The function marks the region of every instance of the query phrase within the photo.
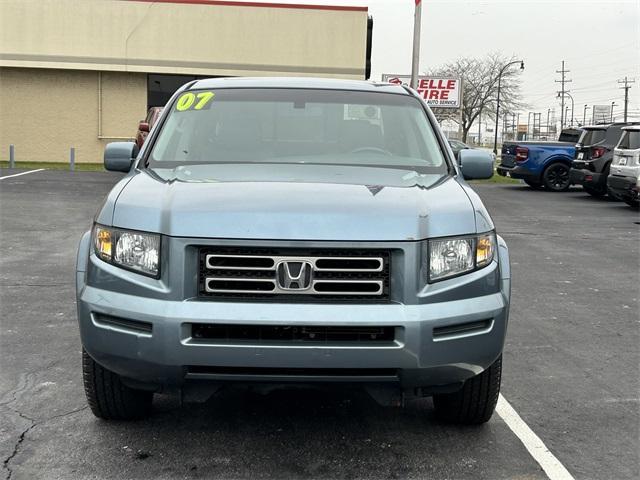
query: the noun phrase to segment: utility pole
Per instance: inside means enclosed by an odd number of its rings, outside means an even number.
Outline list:
[[[546,133],[548,138],[547,139],[550,137],[550,131],[549,127],[550,115],[551,110],[549,107],[547,114],[546,129]]]
[[[624,83],[624,87],[618,87],[625,90],[624,109],[624,122],[627,122],[628,104],[628,92],[631,87],[630,83],[635,83],[635,78],[634,80],[630,80],[625,76],[624,80],[618,80],[619,85],[620,84]]]
[[[478,115],[478,145],[482,144],[481,143],[481,115],[482,111],[481,109]]]
[[[561,74],[561,80],[555,80],[556,83],[561,83],[561,90],[559,93],[561,97],[561,129],[564,128],[564,124],[566,117],[564,114],[565,111],[564,102],[565,93],[569,93],[565,89],[565,84],[573,81],[571,80],[567,80],[565,77],[566,74],[571,72],[569,70],[565,70],[565,62],[563,59],[562,64],[562,69],[555,72]]]
[[[412,64],[411,80],[410,85],[412,89],[417,89],[418,85],[420,46],[421,15],[422,4],[421,0],[416,0],[415,3],[414,30]]]

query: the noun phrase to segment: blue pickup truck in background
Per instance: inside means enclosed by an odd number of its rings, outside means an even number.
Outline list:
[[[571,163],[575,156],[575,146],[580,136],[581,129],[564,129],[557,142],[545,141],[538,141],[504,142],[501,151],[501,163],[496,169],[498,174],[522,180],[533,188],[544,188],[553,192],[566,191],[570,186],[569,172],[571,167]]]

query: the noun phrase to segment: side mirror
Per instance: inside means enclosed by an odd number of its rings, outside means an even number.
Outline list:
[[[133,163],[139,152],[139,148],[135,142],[114,142],[106,145],[104,156],[104,166],[106,170],[111,171],[129,172]]]
[[[143,132],[149,132],[150,130],[150,128],[149,123],[142,121],[139,124],[139,125],[138,129]]]
[[[468,180],[475,179],[487,179],[492,177],[494,173],[494,160],[492,154],[481,150],[471,149],[468,149],[459,151],[459,162],[464,178]]]

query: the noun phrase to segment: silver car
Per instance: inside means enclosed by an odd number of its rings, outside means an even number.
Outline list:
[[[609,175],[607,179],[608,188],[616,195],[632,207],[637,208],[640,206],[640,125],[622,127],[622,135],[618,143],[615,148]]]
[[[109,143],[104,160],[106,169],[127,172],[108,195],[79,244],[76,269],[78,317],[83,348],[84,386],[93,414],[104,419],[134,419],[149,414],[154,392],[179,392],[187,398],[204,398],[230,382],[259,384],[324,383],[361,384],[378,399],[397,404],[406,396],[433,396],[437,415],[450,422],[481,423],[491,418],[498,396],[510,297],[509,252],[481,201],[464,179],[492,177],[494,164],[489,154],[476,150],[462,150],[458,165],[430,110],[413,90],[399,85],[321,79],[229,78],[193,81],[180,89],[169,102],[140,152],[134,143]]]

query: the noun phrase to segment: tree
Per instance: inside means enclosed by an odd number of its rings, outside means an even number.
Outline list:
[[[508,58],[498,53],[491,53],[482,58],[462,57],[452,62],[431,70],[428,75],[459,77],[463,79],[463,103],[460,115],[447,118],[460,125],[462,130],[462,141],[466,141],[470,128],[480,114],[495,121],[495,115],[499,75],[505,65],[516,60],[515,57]],[[500,100],[500,113],[513,112],[526,108],[522,100],[520,89],[520,70],[516,64],[504,70],[501,77]],[[444,112],[437,112],[436,108],[436,115]]]

